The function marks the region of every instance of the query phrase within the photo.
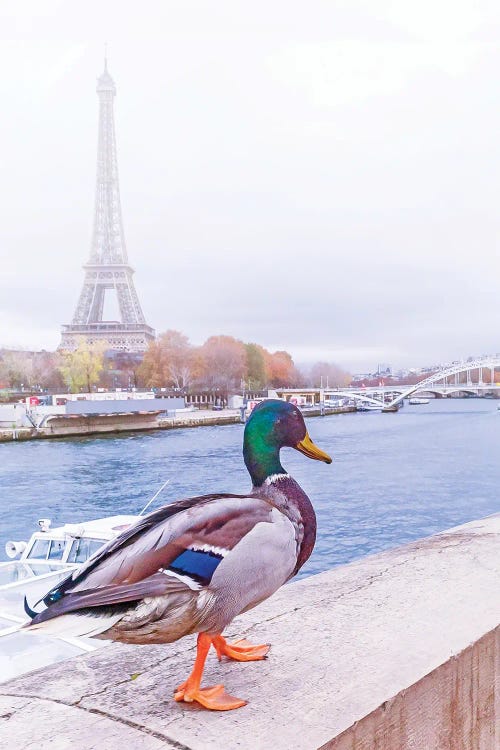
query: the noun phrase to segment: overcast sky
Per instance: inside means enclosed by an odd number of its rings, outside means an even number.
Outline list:
[[[500,230],[500,5],[495,1],[440,0],[253,0],[98,2],[4,1],[0,3],[0,91],[3,113],[0,123],[0,344],[52,349],[59,344],[60,324],[71,320],[83,279],[82,265],[89,255],[93,214],[98,108],[96,77],[102,72],[104,41],[108,42],[109,70],[116,83],[115,111],[122,206],[129,256],[146,319],[157,331],[179,328],[197,345],[211,334],[225,333],[275,349],[287,348],[299,363],[327,358],[355,371],[387,362],[397,366],[427,364],[500,351]]]

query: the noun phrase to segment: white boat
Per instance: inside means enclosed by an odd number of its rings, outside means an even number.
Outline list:
[[[32,608],[55,585],[67,575],[69,571],[80,566],[104,544],[136,521],[139,516],[131,515],[118,515],[75,524],[68,524],[52,529],[50,519],[39,519],[37,530],[31,536],[28,542],[7,542],[5,550],[10,561],[0,563],[0,682],[20,674],[105,645],[98,641],[80,638],[51,637],[40,635],[34,636],[19,629],[28,618],[24,610],[24,596]]]
[[[350,407],[355,406],[355,402],[352,399],[345,397],[341,398],[335,399],[324,399],[323,406],[328,409],[336,409],[346,407]]]
[[[359,411],[363,412],[372,411],[381,411],[383,407],[382,403],[380,406],[374,404],[368,403],[358,403],[360,402],[356,403],[356,410]]]
[[[424,405],[430,403],[430,399],[429,398],[417,397],[410,397],[408,401],[409,405]]]

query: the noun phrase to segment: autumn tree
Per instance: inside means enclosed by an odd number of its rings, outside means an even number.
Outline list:
[[[146,387],[153,388],[165,385],[164,380],[163,355],[158,339],[150,342],[146,351],[142,362],[138,369],[138,379],[144,383]]]
[[[273,387],[292,387],[298,383],[300,377],[290,354],[285,351],[277,351],[272,354],[267,353],[266,361],[268,374],[268,384]]]
[[[99,381],[99,377],[104,367],[104,352],[102,347],[98,345],[90,345],[86,343],[81,343],[76,350],[69,352],[65,352],[62,356],[62,361],[59,368],[65,383],[73,394],[80,391],[85,387],[88,393]]]
[[[223,390],[226,394],[231,388],[239,388],[247,373],[247,352],[244,344],[230,336],[211,336],[200,349],[203,382],[210,388]]]
[[[139,377],[150,387],[161,387],[168,386],[178,389],[185,390],[189,388],[198,371],[196,352],[185,335],[175,330],[168,330],[159,336],[157,340],[151,343],[145,353],[143,361],[138,373]]]

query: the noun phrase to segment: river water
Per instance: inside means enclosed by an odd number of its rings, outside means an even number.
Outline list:
[[[312,556],[300,575],[315,573],[500,510],[500,412],[495,401],[483,399],[437,400],[425,405],[405,406],[398,414],[358,413],[307,419],[308,429],[314,441],[333,456],[332,466],[312,461],[289,448],[282,451],[282,464],[297,479],[313,501],[318,517],[318,540]],[[0,559],[4,559],[3,548],[6,540],[28,539],[39,517],[49,517],[55,525],[121,513],[138,513],[165,480],[171,481],[154,506],[182,497],[217,491],[246,492],[250,482],[241,457],[243,425],[230,425],[117,436],[33,441],[0,445]]]

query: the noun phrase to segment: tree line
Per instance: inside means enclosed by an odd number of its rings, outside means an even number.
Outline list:
[[[139,377],[147,387],[170,387],[186,391],[193,388],[213,390],[218,389],[226,391],[232,389],[260,390],[268,386],[291,386],[297,384],[301,378],[290,354],[285,351],[270,352],[257,343],[245,343],[227,335],[211,336],[202,346],[193,346],[185,335],[177,331],[169,330],[162,334],[149,346],[139,370]]]
[[[102,347],[82,344],[73,352],[46,352],[0,351],[0,387],[60,390],[68,389],[73,392],[89,391],[98,387],[109,388],[167,388],[185,393],[197,391],[247,391],[256,392],[267,388],[317,386],[328,383],[330,387],[349,385],[352,376],[333,363],[318,362],[307,370],[296,366],[289,352],[282,350],[271,352],[258,343],[247,343],[227,335],[210,336],[201,346],[192,345],[187,336],[177,330],[167,330],[150,344],[144,355],[105,352]]]

